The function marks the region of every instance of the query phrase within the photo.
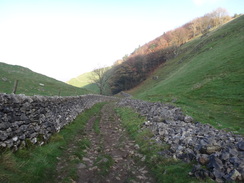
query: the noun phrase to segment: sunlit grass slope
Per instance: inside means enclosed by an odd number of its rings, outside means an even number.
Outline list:
[[[159,76],[159,80],[153,80],[149,78],[139,86],[130,91],[136,98],[153,101],[171,102],[183,108],[186,113],[193,116],[195,120],[214,125],[215,127],[222,128],[244,134],[244,47],[244,15],[216,29],[181,46],[179,52],[178,56],[162,65],[152,74]]]
[[[97,84],[91,83],[90,77],[91,79],[92,72],[88,72],[83,74],[82,74],[75,78],[70,79],[67,83],[73,86],[84,88],[95,93],[99,93],[99,88],[95,85]]]
[[[72,86],[60,81],[54,79],[34,72],[27,68],[19,66],[14,65],[10,65],[3,63],[0,62],[0,93],[12,93],[13,88],[15,80],[19,80],[16,94],[35,95],[40,95],[51,96],[58,95],[65,96],[80,95],[90,93],[85,89],[83,89]]]

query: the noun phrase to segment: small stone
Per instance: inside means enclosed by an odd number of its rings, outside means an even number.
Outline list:
[[[139,175],[139,176],[136,177],[141,180],[146,179],[144,177]]]
[[[97,168],[99,167],[95,166],[88,169],[91,171],[93,171],[99,169]]]
[[[229,160],[229,162],[233,164],[234,166],[238,167],[240,165],[241,161],[238,157],[231,157]]]
[[[146,160],[146,156],[143,156],[141,159],[142,163],[143,162]]]
[[[32,140],[31,138],[31,141],[34,145],[37,141],[37,138],[33,138]]]
[[[202,146],[200,150],[201,153],[205,154],[209,154],[209,155],[216,152],[220,151],[222,148],[220,146],[216,145],[208,145],[206,146]]]
[[[140,148],[138,144],[137,144],[134,146],[136,150],[139,150]]]
[[[17,141],[18,139],[18,137],[16,136],[12,138],[14,140],[12,141]]]
[[[82,163],[79,163],[77,167],[78,169],[82,169],[86,168],[86,165]]]
[[[178,160],[177,156],[174,154],[173,153],[173,158],[176,162]]]
[[[229,179],[232,179],[230,180],[234,181],[238,179],[241,179],[241,175],[235,168],[229,175]]]
[[[239,149],[239,150],[244,151],[244,141],[242,141],[238,143],[237,146]]]
[[[221,154],[221,159],[224,160],[228,160],[230,156],[229,153],[225,152]]]
[[[91,162],[91,160],[85,157],[83,157],[82,160],[87,162]]]
[[[213,169],[219,170],[223,169],[223,165],[222,161],[218,158],[212,155],[211,155],[209,159],[209,162],[207,166],[208,168]]]
[[[186,116],[185,115],[184,120],[186,123],[190,123],[193,122],[193,118],[190,116]]]
[[[143,123],[147,126],[151,125],[151,122],[149,121],[147,121]]]
[[[4,143],[0,143],[0,147],[3,147],[4,148],[8,146]]]
[[[98,163],[98,164],[101,163],[105,163],[109,161],[107,158],[105,158],[101,159]]]
[[[159,129],[159,133],[158,131],[159,135],[163,136],[168,135],[168,133],[166,129]]]
[[[8,134],[4,131],[0,131],[0,140],[3,141],[7,139],[8,138]]]
[[[209,161],[209,156],[207,154],[203,154],[199,156],[201,157],[198,158],[198,162],[202,165],[206,165]]]

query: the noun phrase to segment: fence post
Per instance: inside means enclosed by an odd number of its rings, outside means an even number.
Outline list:
[[[20,81],[16,80],[15,80],[13,89],[12,93],[15,94],[16,94],[17,89],[18,85],[18,82]]]

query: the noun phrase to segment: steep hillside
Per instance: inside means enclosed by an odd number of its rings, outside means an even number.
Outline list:
[[[175,58],[168,60],[164,63],[145,81],[139,86],[129,91],[137,98],[152,101],[156,101],[171,102],[175,105],[181,106],[188,114],[193,116],[196,120],[214,125],[215,127],[229,129],[238,133],[244,134],[244,70],[243,66],[244,56],[244,16],[242,16],[204,35],[182,45],[178,50],[178,54]],[[151,76],[158,76],[158,80],[153,80]]]
[[[63,96],[80,95],[90,93],[85,89],[77,88],[62,82],[54,79],[34,72],[27,68],[19,66],[6,64],[0,62],[0,92],[3,93],[12,93],[13,88],[15,80],[19,80],[16,94],[37,95],[44,95],[48,96],[59,95]]]
[[[135,87],[147,78],[160,65],[171,59],[176,57],[180,51],[180,47],[187,42],[202,35],[206,34],[227,22],[231,19],[225,9],[219,8],[214,11],[203,16],[195,19],[173,30],[167,32],[146,44],[138,48],[132,53],[128,56],[129,55],[124,56],[122,62],[119,64],[115,64],[113,74],[110,81],[111,90],[113,94],[119,93],[121,91],[127,90],[131,89]]]

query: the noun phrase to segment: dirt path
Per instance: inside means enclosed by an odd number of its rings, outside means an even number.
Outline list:
[[[83,138],[89,139],[90,143],[90,147],[85,149],[83,153],[85,154],[80,162],[77,166],[77,172],[78,176],[77,180],[72,181],[78,183],[115,183],[134,183],[138,182],[143,183],[150,183],[155,182],[153,178],[149,175],[148,169],[143,165],[143,161],[144,157],[136,151],[139,147],[135,142],[129,139],[126,132],[122,127],[114,111],[114,103],[110,103],[105,105],[102,109],[101,114],[101,119],[99,125],[99,132],[94,130],[94,124],[96,120],[96,117],[92,117],[87,124]],[[61,160],[59,163],[57,170],[61,175],[57,178],[60,183],[66,172],[62,172],[62,167],[65,167],[65,162]],[[67,151],[67,153],[71,152],[75,147],[71,145]],[[79,139],[82,137],[76,137]]]

